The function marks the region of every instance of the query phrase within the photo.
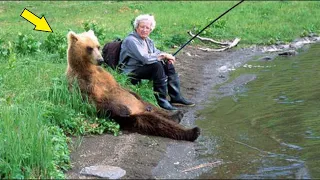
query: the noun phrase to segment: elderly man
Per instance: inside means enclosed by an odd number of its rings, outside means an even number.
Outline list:
[[[153,89],[155,93],[155,96],[160,107],[169,110],[178,110],[173,105],[194,106],[195,104],[183,98],[180,92],[180,81],[173,65],[175,61],[175,57],[170,54],[162,52],[155,47],[153,41],[149,37],[150,33],[154,30],[156,23],[153,16],[145,14],[137,17],[133,23],[134,29],[123,41],[121,47],[119,64],[121,64],[122,70],[125,73],[132,79],[131,83],[135,84],[137,79],[148,79],[153,81]],[[170,103],[167,99],[167,92],[170,97]]]

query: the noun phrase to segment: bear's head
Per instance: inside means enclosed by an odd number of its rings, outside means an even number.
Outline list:
[[[99,42],[97,38],[92,30],[87,31],[89,32],[84,32],[80,34],[77,34],[72,31],[69,32],[67,36],[68,38],[68,58],[69,64],[71,63],[80,64],[84,63],[86,64],[88,63],[96,65],[100,64],[104,61],[100,52],[100,46]]]

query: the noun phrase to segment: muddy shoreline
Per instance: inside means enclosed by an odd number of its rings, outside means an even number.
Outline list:
[[[197,177],[222,163],[220,159],[202,159],[198,157],[202,154],[209,153],[214,150],[209,137],[201,136],[194,142],[177,141],[165,138],[141,135],[136,133],[125,133],[117,137],[110,134],[106,134],[98,136],[89,136],[78,138],[72,138],[73,142],[70,146],[71,154],[72,169],[66,173],[66,178],[71,179],[95,179],[98,177],[80,175],[81,168],[90,166],[103,165],[117,166],[125,170],[127,174],[120,179],[175,179],[179,178],[188,179],[193,179]],[[212,88],[217,85],[227,81],[229,72],[234,69],[243,65],[248,61],[254,58],[268,56],[267,61],[273,58],[276,51],[267,51],[268,47],[259,47],[253,46],[249,48],[239,49],[233,49],[222,52],[205,52],[200,50],[196,47],[188,46],[177,56],[176,68],[181,80],[181,89],[184,96],[194,101],[197,105],[194,107],[183,108],[185,114],[181,124],[190,127],[195,126],[195,121],[202,118],[196,112],[204,108],[210,96],[212,98]],[[208,164],[202,168],[194,168],[194,167]],[[272,54],[265,54],[269,52]]]

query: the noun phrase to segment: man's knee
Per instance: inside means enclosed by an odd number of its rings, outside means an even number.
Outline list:
[[[166,78],[166,76],[163,64],[160,62],[155,62],[157,63],[153,63],[152,66],[152,77],[153,81],[160,81],[158,80],[162,79]]]
[[[164,70],[164,66],[163,66],[162,62],[158,61],[152,64],[150,64],[151,68],[155,71],[153,72],[158,71],[160,71],[158,70],[163,71]]]
[[[167,63],[164,67],[166,75],[168,76],[176,74],[175,68],[173,64],[169,64]]]

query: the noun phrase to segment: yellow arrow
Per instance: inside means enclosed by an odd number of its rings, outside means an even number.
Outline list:
[[[41,19],[31,12],[25,8],[21,14],[20,16],[22,17],[31,23],[35,25],[35,26],[34,30],[48,32],[53,32],[51,28],[43,15],[43,17],[41,17]]]

